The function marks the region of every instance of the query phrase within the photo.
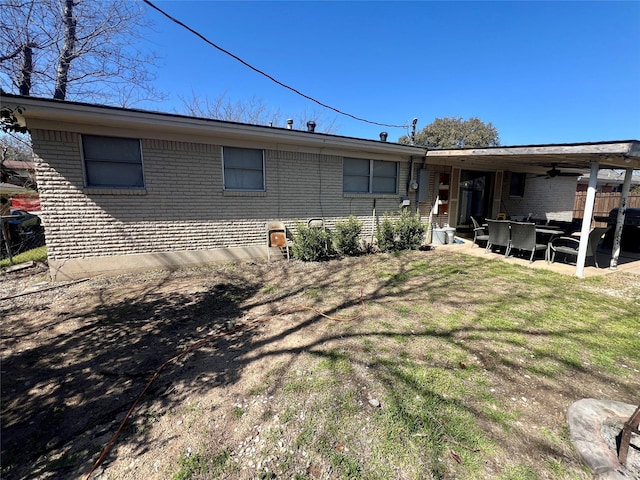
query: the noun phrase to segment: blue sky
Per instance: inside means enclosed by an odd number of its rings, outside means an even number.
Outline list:
[[[502,145],[515,145],[640,139],[640,2],[443,2],[339,1],[313,2],[299,1],[257,2],[185,1],[155,0],[154,4],[260,70],[316,99],[347,113],[379,123],[403,125],[418,117],[418,131],[436,118],[457,116],[467,118],[475,116],[498,127]],[[147,37],[150,46],[161,56],[156,87],[170,94],[168,100],[143,107],[165,111],[179,111],[183,105],[179,97],[188,97],[193,92],[213,100],[225,92],[227,100],[240,101],[256,97],[285,118],[306,112],[318,116],[318,123],[335,121],[334,134],[377,139],[380,131],[389,131],[389,141],[395,141],[408,130],[359,122],[323,108],[268,80],[147,7],[156,32]]]

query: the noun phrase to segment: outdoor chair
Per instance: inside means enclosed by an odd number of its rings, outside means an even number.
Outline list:
[[[267,237],[267,246],[268,260],[270,263],[271,252],[272,248],[278,248],[288,260],[290,259],[289,246],[289,242],[287,236],[287,230],[285,224],[280,221],[270,221],[266,223]]]
[[[497,220],[487,219],[488,231],[488,239],[485,253],[489,251],[494,247],[503,248],[505,249],[505,257],[508,252],[510,241],[509,221],[504,220]]]
[[[329,229],[325,227],[323,218],[310,218],[307,222],[308,228],[313,229],[317,229],[322,230],[329,233]],[[330,235],[325,238],[325,251],[329,252],[329,246],[330,240],[329,242]]]
[[[470,217],[474,227],[474,235],[473,244],[478,244],[478,242],[486,242],[489,240],[489,236],[488,231],[486,226],[480,225],[478,221],[472,216]]]
[[[537,238],[536,227],[534,223],[522,222],[510,222],[510,228],[511,238],[509,247],[506,256],[514,249],[524,251],[531,252],[529,262],[532,263],[537,251],[545,251],[545,261],[546,259],[546,253],[548,245],[545,243],[538,243]]]
[[[308,220],[307,225],[310,228],[324,228],[324,223],[323,219],[319,218],[312,218]]]
[[[549,243],[549,250],[550,258],[548,259],[552,264],[555,260],[555,257],[558,252],[567,256],[575,256],[577,260],[580,239],[576,237],[561,236],[554,239]],[[597,256],[598,245],[608,229],[608,227],[598,227],[592,229],[588,237],[586,257],[593,257],[596,268],[600,268],[598,263]]]

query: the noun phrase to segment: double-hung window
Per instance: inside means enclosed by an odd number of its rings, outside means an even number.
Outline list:
[[[343,191],[346,193],[364,193],[387,194],[397,194],[398,172],[398,163],[391,161],[385,161],[351,158],[344,158],[343,165]]]
[[[264,150],[245,148],[227,147],[223,147],[223,164],[224,186],[224,190],[247,191],[265,191],[264,158]]]
[[[139,139],[86,135],[82,135],[82,143],[85,177],[85,183],[87,187],[136,188],[144,188],[143,168],[141,147]]]

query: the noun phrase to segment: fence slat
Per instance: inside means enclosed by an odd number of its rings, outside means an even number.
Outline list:
[[[596,193],[593,215],[596,216],[607,216],[612,209],[619,206],[621,195],[620,193]],[[586,202],[586,198],[587,192],[576,192],[574,201],[573,214],[573,219],[579,219],[583,218],[584,207]],[[627,208],[640,208],[640,195],[636,194],[630,194],[628,198]]]

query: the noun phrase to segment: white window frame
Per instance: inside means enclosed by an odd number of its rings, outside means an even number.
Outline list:
[[[398,195],[398,190],[399,162],[387,160],[379,160],[365,159],[353,157],[343,157],[343,193],[348,194],[366,194],[389,195]],[[368,179],[368,186],[367,190],[345,190],[345,183],[345,166],[347,162],[353,160],[361,162],[365,160],[369,162],[368,174],[366,176]],[[376,177],[374,174],[374,167],[378,163],[386,163],[395,165],[395,173],[393,179],[394,181],[394,192],[386,191],[379,191],[374,189],[374,180],[377,178],[381,178],[380,176]],[[353,177],[357,176],[364,177],[364,175],[348,175]],[[384,178],[391,178],[393,177],[381,177]]]
[[[81,151],[84,180],[84,184],[86,188],[105,188],[110,189],[114,188],[123,189],[145,189],[145,184],[144,165],[142,147],[140,139],[133,138],[83,134],[81,136]],[[102,158],[92,158],[87,156],[85,147],[88,138],[100,139],[107,141],[111,140],[133,142],[137,144],[137,158],[134,162],[129,159],[118,158],[116,153],[112,157],[106,156]],[[122,181],[109,183],[91,182],[90,177],[91,166],[108,166],[117,171],[118,165],[123,167],[134,165],[139,167],[140,172],[135,183]],[[126,174],[119,178],[126,179]]]
[[[223,189],[226,191],[239,192],[262,192],[266,191],[266,178],[265,157],[265,153],[263,149],[240,147],[234,147],[222,146],[222,162],[223,184]],[[242,172],[249,169],[238,167],[229,167],[225,161],[225,151],[229,152],[232,151],[239,151],[242,150],[247,150],[256,152],[260,152],[261,158],[261,167],[262,183],[259,188],[249,187],[244,188],[236,186],[228,186],[227,184],[232,176],[230,174],[232,170],[237,174],[242,174]],[[257,169],[252,169],[252,171],[257,171]]]

